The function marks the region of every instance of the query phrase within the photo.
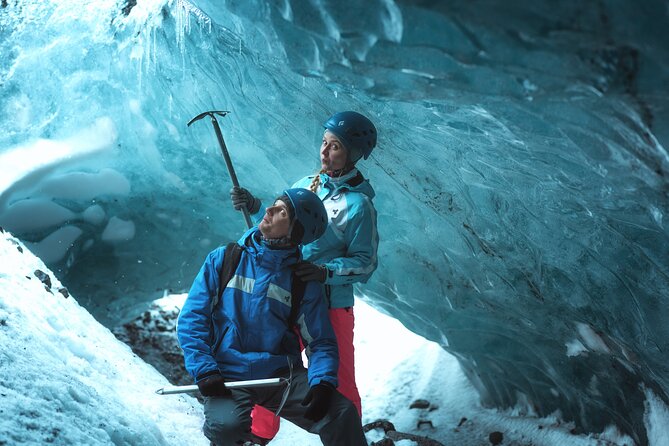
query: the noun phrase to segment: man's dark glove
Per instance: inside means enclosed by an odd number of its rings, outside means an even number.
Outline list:
[[[212,397],[218,397],[231,396],[231,391],[225,385],[225,378],[218,373],[216,373],[205,377],[197,382],[197,385],[200,391],[203,396]]]
[[[311,387],[307,394],[301,403],[302,406],[308,406],[304,414],[304,417],[309,420],[316,422],[320,421],[326,414],[330,406],[335,389],[331,384],[323,382]]]
[[[321,283],[325,283],[327,277],[328,271],[326,267],[322,265],[318,265],[310,262],[300,262],[294,265],[293,269],[297,277],[304,282],[312,281],[316,281]]]
[[[260,208],[261,201],[253,196],[247,189],[240,187],[233,187],[230,191],[230,196],[233,206],[235,210],[241,210],[246,207],[250,214],[254,214],[258,212]]]

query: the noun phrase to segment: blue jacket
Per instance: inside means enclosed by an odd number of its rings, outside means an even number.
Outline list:
[[[328,228],[323,236],[302,248],[302,254],[305,260],[323,265],[329,270],[324,290],[332,308],[342,308],[354,305],[353,284],[358,282],[366,283],[378,266],[377,254],[379,239],[377,228],[377,214],[372,200],[376,194],[368,180],[364,179],[356,168],[347,174],[336,179],[320,173],[321,184],[317,192],[328,212],[329,220]],[[308,188],[315,176],[308,176],[295,183],[292,187]]]
[[[233,380],[262,379],[276,376],[277,371],[287,368],[289,360],[296,364],[302,364],[298,336],[287,326],[291,304],[290,296],[292,272],[289,266],[300,260],[299,250],[270,249],[261,239],[257,228],[252,228],[237,242],[245,248],[234,276],[227,285],[217,306],[212,311],[211,298],[217,294],[225,247],[217,248],[208,255],[192,286],[178,319],[177,335],[184,354],[186,369],[197,381],[217,370],[226,378]],[[309,357],[308,379],[310,387],[324,381],[337,387],[338,354],[336,341],[329,319],[326,302],[323,298],[322,289],[317,282],[308,282],[297,318],[297,323]]]

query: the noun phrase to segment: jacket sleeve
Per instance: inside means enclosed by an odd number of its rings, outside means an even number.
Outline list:
[[[346,256],[335,258],[325,263],[328,273],[325,283],[329,285],[340,285],[361,282],[366,283],[378,266],[377,254],[379,239],[377,229],[377,215],[372,201],[364,196],[349,213],[352,217],[351,221],[347,224],[344,235],[347,246]]]
[[[337,388],[337,374],[339,363],[339,357],[336,339],[329,317],[327,305],[323,295],[323,288],[319,282],[308,282],[305,289],[305,293],[299,311],[297,322],[309,359],[308,380],[310,386],[314,386],[322,382],[328,382]]]
[[[219,370],[211,349],[211,341],[213,334],[211,329],[212,319],[212,299],[217,293],[225,248],[221,247],[211,252],[207,257],[193,283],[177,321],[177,336],[184,355],[186,370],[197,380]]]

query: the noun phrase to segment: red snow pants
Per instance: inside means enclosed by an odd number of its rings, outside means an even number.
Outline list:
[[[356,384],[355,378],[354,347],[353,343],[354,335],[354,314],[353,307],[329,309],[329,316],[336,338],[339,352],[338,385],[337,390],[354,404],[361,417],[361,399]],[[264,439],[273,439],[279,429],[280,418],[261,406],[255,405],[252,414],[252,433]]]

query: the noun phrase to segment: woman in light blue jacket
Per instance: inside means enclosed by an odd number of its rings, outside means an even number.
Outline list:
[[[325,294],[328,300],[330,319],[336,335],[339,352],[338,391],[353,402],[361,416],[361,402],[355,379],[353,336],[354,327],[353,296],[353,283],[366,283],[378,265],[377,253],[379,238],[377,231],[377,217],[373,202],[375,193],[369,182],[355,166],[360,159],[367,159],[376,145],[377,137],[376,128],[370,120],[357,112],[346,111],[334,114],[323,125],[325,129],[320,150],[321,171],[316,175],[305,177],[295,183],[293,187],[307,188],[318,195],[327,210],[329,221],[325,234],[314,242],[301,246],[304,261],[295,266],[296,274],[306,281],[317,281],[323,284]],[[253,411],[253,431],[258,437],[272,439],[278,430],[278,418],[259,407]],[[253,215],[259,211],[262,203],[244,188],[235,188],[230,192],[234,207],[240,211],[245,206]]]

